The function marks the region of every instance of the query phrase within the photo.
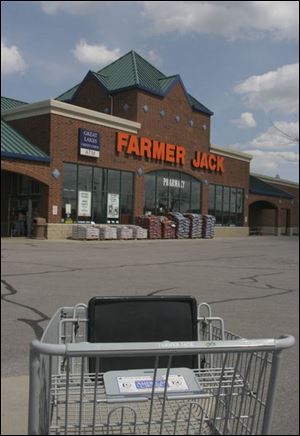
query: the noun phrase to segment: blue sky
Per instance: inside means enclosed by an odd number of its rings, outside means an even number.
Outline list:
[[[166,75],[180,74],[188,92],[213,111],[211,137],[212,144],[246,152],[253,155],[250,171],[272,176],[279,175],[283,178],[298,181],[299,155],[299,45],[299,4],[295,1],[243,1],[153,2],[69,1],[5,1],[1,3],[2,12],[1,61],[2,95],[28,102],[33,102],[56,97],[83,79],[89,69],[96,71],[132,49],[144,57]]]

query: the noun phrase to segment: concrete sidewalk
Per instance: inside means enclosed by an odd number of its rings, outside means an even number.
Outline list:
[[[26,435],[27,433],[28,414],[29,376],[19,376],[17,377],[13,377],[1,378],[1,435]]]

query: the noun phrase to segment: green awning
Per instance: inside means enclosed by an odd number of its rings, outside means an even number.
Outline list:
[[[7,123],[3,120],[1,120],[1,158],[17,159],[26,160],[36,161],[48,163],[50,162],[50,157],[36,146],[32,144]]]

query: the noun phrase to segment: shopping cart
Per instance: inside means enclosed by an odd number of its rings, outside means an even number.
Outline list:
[[[198,306],[198,341],[170,341],[134,343],[87,343],[88,325],[87,306],[83,304],[59,309],[49,323],[41,340],[32,341],[30,355],[29,435],[125,434],[164,434],[199,435],[203,434],[242,435],[270,434],[270,429],[274,399],[282,350],[291,347],[295,339],[291,336],[274,339],[247,340],[225,330],[223,320],[219,317],[213,317],[209,304],[203,303]],[[116,359],[145,356],[154,358],[152,368],[144,368],[101,372],[102,364],[105,359]],[[179,356],[196,356],[197,368],[178,368],[171,364]],[[168,363],[162,368],[160,364],[161,359]],[[92,360],[94,371],[90,372]]]

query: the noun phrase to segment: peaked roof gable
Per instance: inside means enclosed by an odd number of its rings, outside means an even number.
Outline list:
[[[164,97],[172,88],[177,82],[181,83],[189,103],[194,110],[203,112],[209,115],[214,115],[211,111],[199,102],[187,92],[183,83],[179,75],[170,76],[166,76],[134,51],[131,51],[97,72],[90,71],[85,77],[83,81],[56,98],[62,101],[71,101],[79,89],[92,73],[96,77],[101,85],[111,94],[130,89],[140,89],[153,94]]]

